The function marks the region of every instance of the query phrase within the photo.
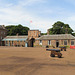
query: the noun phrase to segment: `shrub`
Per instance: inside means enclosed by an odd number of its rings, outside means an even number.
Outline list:
[[[42,47],[42,45],[34,45],[34,47]]]
[[[58,47],[64,47],[69,48],[71,46],[65,45],[61,45]]]

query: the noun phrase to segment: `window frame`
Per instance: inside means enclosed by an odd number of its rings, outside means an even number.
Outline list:
[[[66,39],[65,41],[64,39],[64,45],[66,45],[68,44]],[[65,44],[65,43],[66,43],[67,44]]]
[[[74,40],[71,40],[71,45],[74,46]]]
[[[51,40],[48,40],[48,45],[51,45]]]
[[[39,45],[42,45],[42,40],[39,40]]]

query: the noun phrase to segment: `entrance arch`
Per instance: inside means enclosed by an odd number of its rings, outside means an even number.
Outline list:
[[[35,38],[31,38],[30,43],[31,43],[31,47],[34,47]]]

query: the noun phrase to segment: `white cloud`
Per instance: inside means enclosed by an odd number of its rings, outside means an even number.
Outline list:
[[[61,7],[60,9],[59,7],[59,11],[61,11],[61,12],[55,11],[51,9],[52,10],[46,9],[48,10],[43,10],[39,11],[35,10],[35,13],[32,9],[32,12],[29,12],[29,8],[27,11],[26,6],[35,4],[36,3],[41,2],[39,3],[43,3],[47,0],[18,0],[18,3],[15,5],[12,4],[14,3],[8,3],[4,5],[7,7],[0,7],[0,24],[8,25],[11,24],[11,25],[16,24],[22,24],[27,26],[31,29],[38,29],[42,31],[43,32],[47,32],[47,29],[51,27],[52,27],[52,26],[57,20],[56,16],[55,18],[49,18],[51,19],[47,18],[44,18],[39,16],[38,13],[43,14],[49,14],[53,13],[53,12],[57,14],[57,13],[63,16],[63,13],[65,17],[65,13],[68,13],[66,12],[62,12]],[[70,16],[72,17],[68,16],[68,18],[66,17],[67,18],[63,18],[63,20],[61,20],[59,17],[59,20],[64,21],[62,22],[70,23],[72,27],[73,27],[71,21],[74,23],[75,21],[75,16]],[[30,25],[30,21],[32,20],[32,22]],[[68,14],[70,14],[69,12]]]
[[[70,27],[74,30],[75,30],[75,16],[73,15],[71,16],[70,16],[66,18],[66,22],[69,23]]]
[[[30,23],[31,29],[39,29],[43,32],[47,32],[47,29],[51,28],[53,23],[55,22],[51,20],[50,21],[44,20],[46,21],[42,20],[38,19],[40,20],[36,20],[32,21],[31,25]]]
[[[75,23],[75,16],[69,16],[67,19],[67,21],[69,21],[73,22],[74,21]]]
[[[12,6],[13,4],[10,3],[10,4],[7,4],[5,6],[7,6],[7,8],[0,8],[0,24],[2,24],[2,25],[4,24],[4,25],[9,25],[10,24],[10,25],[13,25],[13,24],[22,24],[27,26],[30,27],[31,29],[40,29],[42,32],[45,32],[48,28],[51,27],[52,21],[50,22],[50,21],[46,21],[44,19],[41,19],[39,16],[36,16],[35,14],[33,14],[33,12],[29,12],[26,10],[25,9],[23,10],[23,6],[21,4],[23,2],[23,3],[25,3],[26,6],[27,4],[31,3],[32,4],[32,3],[37,1],[37,2],[42,2],[43,0],[22,0],[22,2],[20,1],[19,4],[15,6]],[[33,21],[32,24],[30,24],[30,20],[32,20]],[[46,12],[48,12],[47,10]],[[25,2],[26,2],[26,3]],[[10,6],[11,6],[11,7]],[[49,11],[50,12],[50,11]]]

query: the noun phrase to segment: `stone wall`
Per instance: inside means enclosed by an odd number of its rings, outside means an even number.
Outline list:
[[[27,42],[23,41],[4,41],[6,47],[7,46],[21,46],[25,47],[25,43]]]
[[[2,39],[4,39],[5,38],[7,34],[7,30],[3,29],[0,29],[0,47],[2,44]]]
[[[56,41],[60,42],[59,43],[59,46],[63,46],[64,45],[64,41],[66,40],[51,40],[51,45],[49,46],[52,46],[56,47]],[[42,46],[45,47],[48,45],[48,41],[50,40],[42,40]],[[70,46],[71,45],[71,41],[74,41],[74,46],[75,44],[75,40],[67,40],[67,46]],[[35,45],[36,46],[40,45],[39,41],[40,43],[40,40],[35,40],[34,46]]]

